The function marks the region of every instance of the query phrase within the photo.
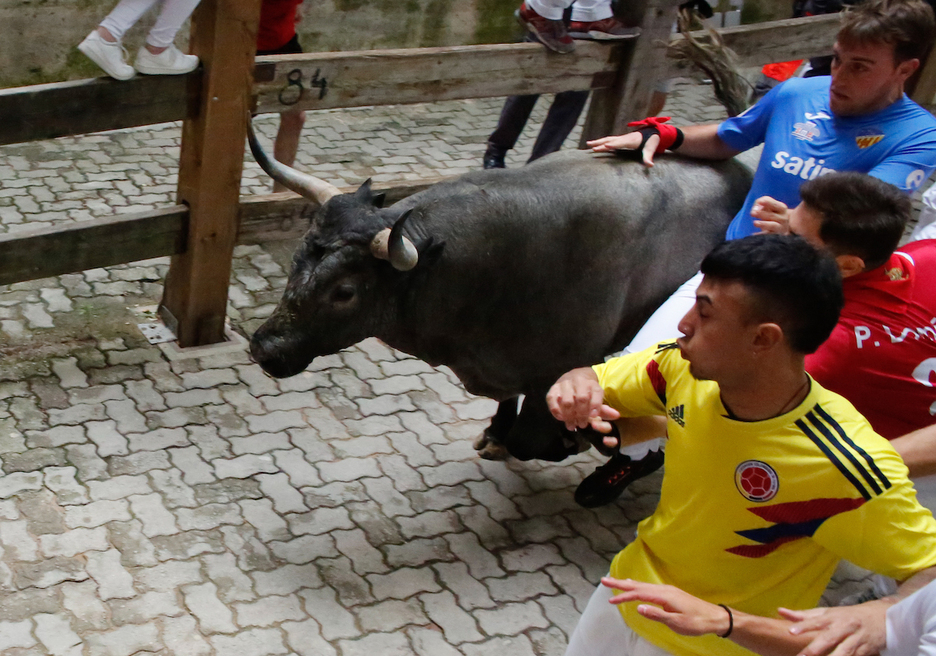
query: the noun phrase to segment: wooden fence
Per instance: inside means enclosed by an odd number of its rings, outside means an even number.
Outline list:
[[[312,54],[256,58],[253,51],[260,1],[203,0],[193,17],[192,47],[204,65],[192,74],[177,77],[143,76],[122,83],[105,78],[0,90],[0,145],[183,120],[178,204],[148,211],[86,221],[64,228],[35,229],[0,235],[0,285],[163,256],[173,256],[161,306],[162,316],[184,347],[222,341],[233,246],[301,235],[310,203],[291,194],[238,198],[246,127],[243,118],[249,105],[261,113],[283,111],[285,102],[306,110],[424,102],[587,89],[595,91],[585,126],[587,135],[599,136],[621,130],[628,120],[643,116],[656,81],[670,74],[664,54],[669,40],[676,7],[671,0],[648,0],[641,37],[612,45],[578,41],[575,53],[558,56],[533,43]],[[721,29],[723,41],[737,53],[742,67],[829,53],[839,19],[833,15]],[[413,184],[385,185],[390,200],[402,198],[437,181],[432,179]],[[932,98],[936,72],[929,62],[918,90]]]

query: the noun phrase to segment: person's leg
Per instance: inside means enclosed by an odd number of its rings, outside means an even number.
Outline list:
[[[613,16],[610,0],[576,0],[572,7],[572,13],[571,20],[577,22],[590,22],[599,21]]]
[[[157,0],[122,0],[88,36],[78,45],[78,49],[110,76],[119,80],[126,80],[134,77],[135,69],[127,63],[121,41],[123,36]]]
[[[147,37],[146,42],[153,54],[157,54],[172,45],[175,37],[182,25],[198,5],[199,0],[164,0],[161,10],[155,23]]]
[[[924,239],[932,239],[936,238],[936,183],[924,192],[921,199],[922,207],[917,223],[908,241],[914,241]]]
[[[564,10],[573,3],[573,0],[525,0],[524,4],[541,16],[550,20],[562,20]]]
[[[610,0],[577,0],[572,8],[571,19],[568,30],[569,35],[575,39],[615,40],[627,38],[638,35],[641,31],[636,27],[626,25],[615,17],[611,7]]]
[[[484,168],[504,168],[504,159],[508,151],[514,147],[530,115],[539,96],[535,95],[521,95],[519,96],[511,96],[506,99],[495,129],[488,138],[488,145],[483,160]]]
[[[289,166],[293,165],[297,152],[301,133],[305,120],[305,111],[294,109],[280,114],[280,122],[274,145],[274,159]],[[273,188],[273,193],[287,191],[286,187],[275,181]]]
[[[571,4],[572,0],[524,0],[514,15],[526,30],[536,36],[538,41],[551,50],[558,53],[568,53],[574,51],[575,45],[567,31],[563,16],[565,8]]]
[[[617,606],[608,603],[615,591],[599,584],[588,603],[570,638],[565,656],[670,656],[669,652],[653,645],[633,632],[624,620]]]
[[[122,0],[118,4],[99,25],[99,32],[106,41],[121,41],[123,36],[140,18],[143,14],[156,4],[157,0]]]
[[[567,91],[556,94],[535,142],[528,163],[543,156],[559,150],[565,140],[574,128],[588,99],[589,90],[581,91]]]

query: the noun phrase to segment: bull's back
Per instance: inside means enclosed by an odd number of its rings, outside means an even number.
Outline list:
[[[453,351],[443,357],[450,362],[464,359],[476,378],[511,390],[548,380],[569,369],[599,360],[602,356],[625,345],[650,313],[681,283],[696,271],[703,256],[722,238],[732,216],[739,210],[751,180],[746,168],[735,162],[704,163],[665,156],[650,170],[637,161],[576,151],[557,153],[520,169],[477,172],[428,190],[416,198],[414,216],[426,232],[447,243],[444,254],[427,280],[421,299],[435,298],[422,307],[443,308],[443,315],[425,318],[452,334]]]

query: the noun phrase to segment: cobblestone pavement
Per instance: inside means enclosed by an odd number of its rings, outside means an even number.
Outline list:
[[[634,484],[616,504],[592,511],[575,506],[571,491],[600,460],[588,453],[560,464],[490,462],[477,459],[470,444],[494,409],[493,402],[466,394],[453,375],[368,340],[337,355],[319,358],[306,373],[279,381],[266,377],[241,348],[175,361],[141,337],[134,308],[158,302],[168,262],[164,258],[0,288],[0,651],[5,656],[122,656],[396,655],[560,654],[595,583],[658,500],[659,474]],[[0,148],[0,232],[66,223],[173,202],[180,128],[175,124]],[[378,108],[310,114],[298,164],[342,185],[476,169],[501,103],[494,99],[400,108]],[[271,310],[284,285],[291,243],[237,248],[228,312],[234,329],[249,335]],[[682,120],[715,121],[722,115],[704,85],[677,84],[668,110]],[[523,163],[547,104],[542,102],[510,166]],[[244,193],[264,193],[269,183],[248,161]],[[274,117],[257,121],[269,139],[275,127]]]

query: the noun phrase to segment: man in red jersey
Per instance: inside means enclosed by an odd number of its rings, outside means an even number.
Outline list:
[[[802,203],[791,211],[770,197],[757,200],[766,218],[756,224],[767,232],[792,232],[834,255],[842,275],[845,305],[839,321],[828,341],[806,359],[806,370],[822,385],[846,397],[871,423],[877,432],[890,440],[932,424],[936,398],[930,377],[936,370],[936,288],[930,283],[936,275],[936,240],[917,241],[896,249],[910,214],[910,201],[898,188],[861,173],[838,173],[819,178],[801,186]]]

